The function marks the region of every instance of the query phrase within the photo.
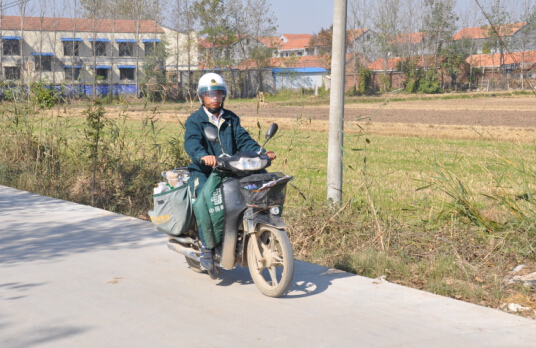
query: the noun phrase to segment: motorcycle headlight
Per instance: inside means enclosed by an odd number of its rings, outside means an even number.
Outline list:
[[[263,169],[267,164],[268,161],[266,159],[262,159],[258,157],[254,158],[241,158],[237,161],[233,161],[229,162],[231,166],[239,170],[248,170],[252,171],[259,170]]]

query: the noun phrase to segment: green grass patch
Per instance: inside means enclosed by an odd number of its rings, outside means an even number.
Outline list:
[[[519,289],[500,285],[504,275],[521,262],[536,269],[536,209],[534,195],[536,191],[536,144],[386,136],[370,134],[349,134],[345,135],[343,201],[341,208],[326,203],[327,133],[296,130],[281,130],[267,146],[279,156],[270,169],[296,176],[288,188],[287,202],[284,213],[296,258],[338,268],[373,278],[384,276],[390,281],[496,308],[502,300]],[[143,121],[129,120],[129,109],[124,106],[118,117],[102,119],[103,127],[96,143],[95,133],[89,132],[88,118],[71,118],[69,109],[61,108],[50,117],[5,104],[0,114],[0,184],[86,204],[137,217],[146,215],[152,204],[152,190],[162,171],[188,164],[182,145],[184,132],[182,124],[162,123],[157,122],[160,108],[146,108]],[[250,134],[259,140],[263,138],[265,129],[250,129]],[[534,290],[523,288],[523,296],[536,300]]]

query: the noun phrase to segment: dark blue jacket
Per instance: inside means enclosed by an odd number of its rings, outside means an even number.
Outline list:
[[[218,143],[212,143],[207,140],[204,134],[204,128],[208,126],[218,128],[210,122],[208,117],[202,106],[190,116],[185,123],[185,138],[184,147],[192,162],[189,166],[190,174],[190,180],[193,184],[194,179],[199,178],[199,185],[202,186],[212,171],[211,167],[200,164],[201,157],[212,155],[218,157],[222,153]],[[239,117],[231,111],[225,109],[222,118],[226,121],[220,126],[219,137],[226,154],[233,155],[240,151],[258,151],[260,146],[241,125]]]

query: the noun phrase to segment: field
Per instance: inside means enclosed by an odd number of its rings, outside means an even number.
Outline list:
[[[261,104],[254,100],[230,100],[225,105],[240,116],[242,123],[256,139],[262,139],[269,124],[277,121],[281,131],[267,146],[279,155],[271,169],[296,176],[289,189],[284,213],[297,258],[315,262],[375,278],[383,276],[390,281],[479,304],[497,308],[514,302],[525,307],[519,314],[536,318],[536,288],[517,283],[509,284],[504,279],[513,276],[512,269],[523,263],[525,267],[517,276],[536,271],[536,206],[533,196],[536,185],[536,96],[505,94],[420,97],[386,94],[380,96],[347,98],[345,113],[344,180],[342,207],[334,208],[325,202],[326,186],[327,139],[329,107],[327,98],[308,96],[271,97]],[[184,122],[190,113],[198,107],[198,103],[161,103],[145,104],[130,102],[104,106],[105,115],[110,122],[101,143],[104,158],[97,172],[97,206],[144,218],[150,201],[150,191],[160,169],[187,161],[180,149]],[[1,183],[36,191],[89,204],[91,166],[79,162],[85,155],[80,149],[91,147],[84,124],[88,108],[82,104],[64,105],[27,118],[27,132],[34,134],[34,142],[46,144],[46,134],[52,136],[56,131],[67,145],[64,151],[74,166],[80,167],[76,179],[67,179],[69,192],[42,191],[50,184],[37,183],[36,175],[17,172],[19,164],[10,164],[5,158],[20,158],[26,143],[20,140],[20,150],[16,155],[6,150],[14,133],[13,118],[9,118],[10,105],[4,105],[3,128],[5,133],[0,174]],[[30,172],[37,166],[33,147],[28,157]],[[150,172],[140,175],[143,166],[152,168]],[[56,173],[49,182],[58,180]],[[20,173],[9,177],[6,173]]]

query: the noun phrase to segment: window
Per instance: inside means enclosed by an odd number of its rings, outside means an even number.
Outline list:
[[[81,68],[77,67],[65,67],[65,80],[79,80]]]
[[[119,45],[119,56],[122,57],[132,57],[133,55],[133,43],[125,42],[120,42]]]
[[[158,48],[158,43],[149,42],[145,42],[147,43],[144,43],[145,51],[145,55],[152,55],[154,51],[154,50]]]
[[[64,46],[64,56],[79,56],[79,43],[76,41],[65,41],[63,42]]]
[[[37,55],[36,57],[35,55],[35,60],[36,70],[39,71],[52,71],[52,57],[54,56],[48,55]]]
[[[120,68],[120,79],[121,81],[126,80],[134,80],[134,75],[135,69],[129,68]]]
[[[370,41],[370,34],[367,34],[366,39],[366,41]]]
[[[18,67],[5,67],[4,70],[5,78],[9,80],[19,80],[20,78],[20,68]]]
[[[96,78],[99,80],[107,80],[108,78],[108,73],[109,69],[101,69],[97,68],[96,71]]]
[[[302,53],[304,52],[301,51],[297,52],[298,57],[299,56],[302,56],[304,54]]]
[[[20,55],[21,53],[20,46],[21,48],[20,41],[18,40],[2,40],[3,42],[3,54],[6,55]]]
[[[93,51],[95,48],[95,56],[106,56],[106,42],[102,42],[96,41],[98,42],[92,42],[91,53],[91,55],[93,55]]]

